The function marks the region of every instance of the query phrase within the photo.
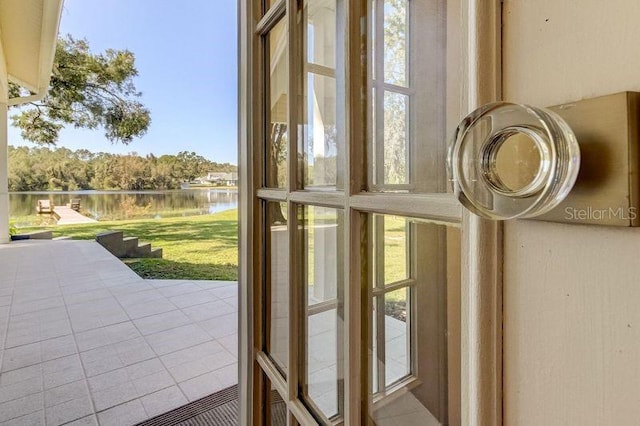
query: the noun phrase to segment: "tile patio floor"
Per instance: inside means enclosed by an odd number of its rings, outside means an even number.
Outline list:
[[[229,386],[237,382],[237,283],[213,281],[144,280],[93,241],[24,241],[0,247],[0,425],[130,425],[162,413]]]

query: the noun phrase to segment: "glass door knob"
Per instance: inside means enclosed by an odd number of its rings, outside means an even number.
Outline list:
[[[548,212],[560,203],[568,194],[576,181],[580,164],[580,150],[573,131],[563,119],[550,110],[512,103],[500,102],[485,105],[474,111],[462,120],[456,130],[448,152],[447,165],[449,178],[456,196],[465,207],[477,215],[496,220],[534,217]]]

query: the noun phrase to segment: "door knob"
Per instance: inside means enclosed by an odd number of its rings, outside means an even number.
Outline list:
[[[580,150],[572,129],[559,115],[547,109],[505,102],[497,102],[480,107],[462,120],[456,130],[448,152],[447,165],[449,178],[452,183],[455,195],[464,206],[475,214],[495,220],[536,217],[548,212],[561,203],[571,190],[576,180],[580,166]]]

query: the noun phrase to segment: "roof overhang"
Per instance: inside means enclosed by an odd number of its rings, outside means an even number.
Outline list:
[[[11,105],[42,98],[46,93],[49,85],[56,47],[58,31],[62,8],[63,0],[0,0],[0,100],[6,102]],[[33,95],[23,98],[7,99],[8,81],[16,83],[29,90]]]

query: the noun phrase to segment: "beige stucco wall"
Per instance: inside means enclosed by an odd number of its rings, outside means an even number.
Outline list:
[[[505,224],[504,307],[504,416],[506,425],[640,425],[640,229],[615,229],[603,227],[555,224],[531,221],[513,221]],[[627,90],[640,91],[640,0],[505,0],[503,14],[504,95],[507,100],[545,106]]]

